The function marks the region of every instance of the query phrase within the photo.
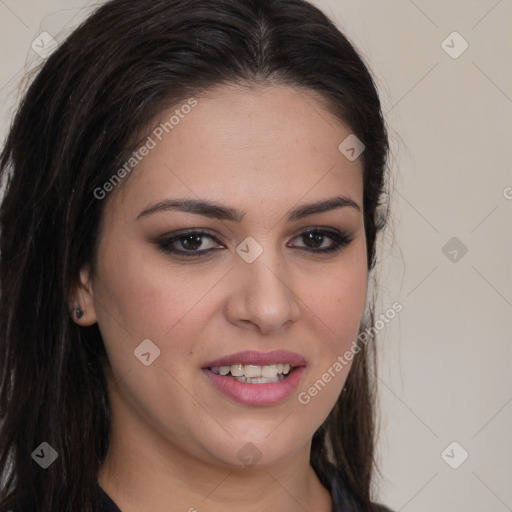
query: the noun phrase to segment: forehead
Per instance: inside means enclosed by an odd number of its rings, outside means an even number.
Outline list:
[[[307,196],[311,199],[318,199],[338,193],[349,196],[359,203],[362,197],[362,163],[360,158],[350,162],[337,148],[351,133],[351,128],[329,112],[328,108],[316,94],[304,89],[281,85],[254,86],[250,87],[226,85],[214,89],[195,97],[192,103],[186,100],[161,114],[154,122],[149,136],[154,143],[152,148],[137,165],[120,192],[118,200],[129,210],[141,210],[149,203],[172,197],[188,197],[209,199],[221,203],[257,208],[261,214],[261,205],[294,203]],[[196,106],[184,108],[188,103]]]

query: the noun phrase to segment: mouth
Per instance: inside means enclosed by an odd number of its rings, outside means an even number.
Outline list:
[[[279,402],[289,396],[297,387],[306,368],[306,360],[298,354],[286,351],[275,351],[269,352],[247,351],[234,354],[206,363],[201,369],[210,384],[223,394],[234,400],[247,405],[269,405]]]

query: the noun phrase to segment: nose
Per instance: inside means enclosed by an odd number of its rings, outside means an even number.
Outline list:
[[[300,314],[300,301],[291,278],[291,273],[286,270],[278,254],[269,250],[265,250],[253,263],[248,263],[241,258],[236,261],[234,271],[230,273],[233,285],[226,306],[226,314],[230,322],[240,327],[258,331],[262,334],[268,334],[279,331],[296,322]]]

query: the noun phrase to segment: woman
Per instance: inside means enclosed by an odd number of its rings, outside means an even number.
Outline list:
[[[372,323],[374,306],[367,286],[375,260],[377,235],[384,225],[382,209],[388,141],[379,100],[371,75],[351,44],[319,10],[303,0],[112,0],[103,5],[48,58],[24,97],[4,148],[0,164],[5,192],[0,214],[1,246],[1,477],[0,507],[18,511],[167,511],[250,510],[367,511],[386,510],[372,502],[372,476],[374,468],[374,376]]]

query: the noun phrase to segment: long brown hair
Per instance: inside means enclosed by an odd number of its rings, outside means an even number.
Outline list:
[[[94,511],[98,504],[97,475],[109,445],[109,403],[103,367],[108,362],[98,326],[78,327],[70,317],[68,298],[82,266],[93,263],[104,201],[96,199],[94,192],[113,176],[159,111],[214,86],[231,83],[282,83],[315,91],[366,146],[362,158],[364,170],[364,218],[369,269],[374,268],[376,236],[385,223],[378,213],[385,185],[388,139],[377,90],[369,70],[350,42],[322,12],[304,0],[113,0],[104,4],[60,45],[41,67],[21,102],[0,158],[0,177],[6,192],[0,210],[0,506],[10,509],[20,506],[41,512]],[[311,461],[323,483],[327,485],[329,468],[340,470],[347,487],[365,510],[372,511],[371,484],[374,465],[374,366],[372,340],[355,357],[344,388],[331,414],[313,437]],[[59,453],[58,463],[43,470],[32,460],[32,451],[45,441]],[[365,321],[372,322],[372,305]]]

